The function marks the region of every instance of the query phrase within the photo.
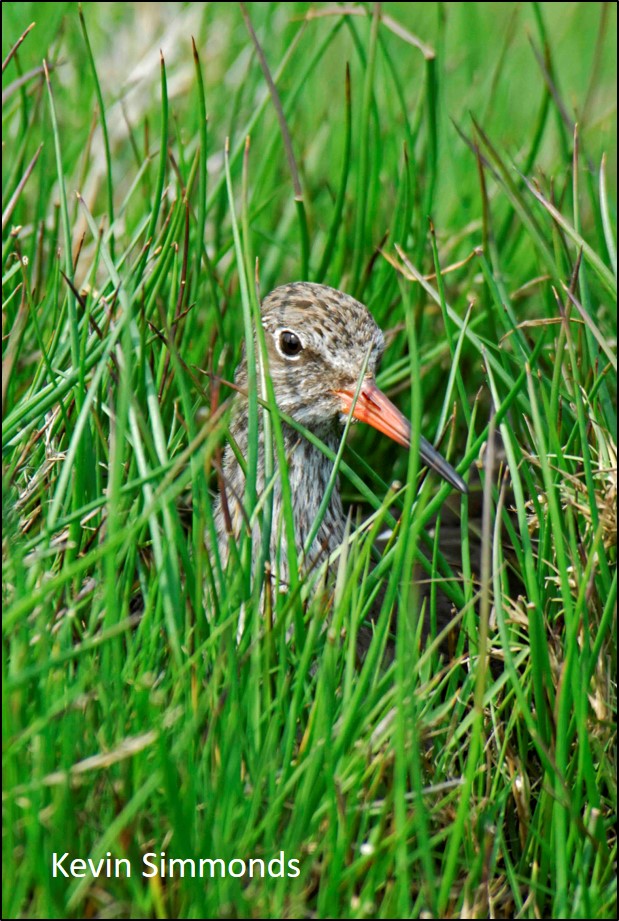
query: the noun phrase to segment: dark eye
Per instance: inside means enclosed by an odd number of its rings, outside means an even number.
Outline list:
[[[280,333],[279,342],[281,352],[286,356],[291,357],[295,357],[302,351],[303,347],[300,339],[295,333],[289,330],[285,330]]]

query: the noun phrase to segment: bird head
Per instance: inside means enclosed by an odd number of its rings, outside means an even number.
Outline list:
[[[411,426],[409,422],[377,386],[375,376],[385,347],[383,334],[366,307],[352,297],[327,286],[304,282],[280,286],[264,298],[261,310],[270,373],[278,408],[319,435],[344,424],[352,410],[353,419],[369,424],[403,446],[410,447]],[[459,475],[425,439],[421,438],[420,448],[423,461],[460,491],[467,492],[467,486]]]

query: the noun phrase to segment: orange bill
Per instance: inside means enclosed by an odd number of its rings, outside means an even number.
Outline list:
[[[411,427],[408,420],[382,392],[371,378],[366,378],[363,382],[353,412],[353,417],[370,425],[403,446],[410,447]],[[455,488],[464,494],[469,491],[463,479],[431,444],[421,435],[419,444],[421,457],[425,464],[434,470]],[[349,413],[354,401],[355,390],[336,390],[335,393],[342,399],[342,412]]]

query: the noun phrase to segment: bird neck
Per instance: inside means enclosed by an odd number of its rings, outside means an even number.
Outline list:
[[[305,556],[305,548],[318,516],[322,502],[329,486],[333,463],[323,452],[286,423],[281,423],[294,526],[297,563],[303,572],[307,572],[327,561],[331,552],[341,544],[344,536],[344,518],[337,480],[334,485],[316,534]],[[281,473],[277,450],[273,447],[273,480],[268,482],[265,473],[265,452],[264,429],[260,419],[259,426],[256,471],[256,488],[259,501],[266,488],[266,501],[272,502],[270,549],[271,565],[282,583],[289,581],[290,565]],[[238,538],[244,523],[251,517],[243,512],[246,478],[232,447],[228,443],[224,456],[224,481],[234,536]],[[239,412],[231,422],[230,431],[244,459],[248,459],[248,420],[246,412]],[[337,450],[342,431],[334,425],[326,425],[314,434],[333,451]],[[260,546],[262,519],[255,522],[252,532],[254,546]],[[227,535],[223,536],[227,547]]]

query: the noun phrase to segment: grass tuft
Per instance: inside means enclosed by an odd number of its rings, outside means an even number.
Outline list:
[[[616,917],[616,91],[615,8],[608,4],[371,4],[337,8],[324,4],[55,4],[3,4],[3,617],[4,917]],[[270,590],[270,488],[255,494],[259,425],[270,445],[266,475],[286,468],[281,422],[303,428],[277,412],[261,334],[254,338],[259,299],[278,284],[299,279],[324,282],[362,298],[385,331],[388,346],[377,382],[412,420],[414,445],[423,432],[469,480],[466,498],[419,471],[419,458],[359,425],[350,430],[333,460],[350,513],[329,604],[295,573],[288,593]],[[213,516],[237,363],[243,348],[261,358],[250,362],[250,436],[246,497],[247,529],[226,568],[217,555]],[[128,860],[132,874],[53,878],[52,854]],[[227,870],[201,880],[166,864],[166,875],[143,876],[145,854],[181,860],[220,859]],[[453,602],[457,630],[441,634],[441,590]],[[293,544],[290,486],[283,476],[285,539]],[[285,875],[260,875],[283,851]],[[418,611],[422,603],[432,628],[426,637]]]

